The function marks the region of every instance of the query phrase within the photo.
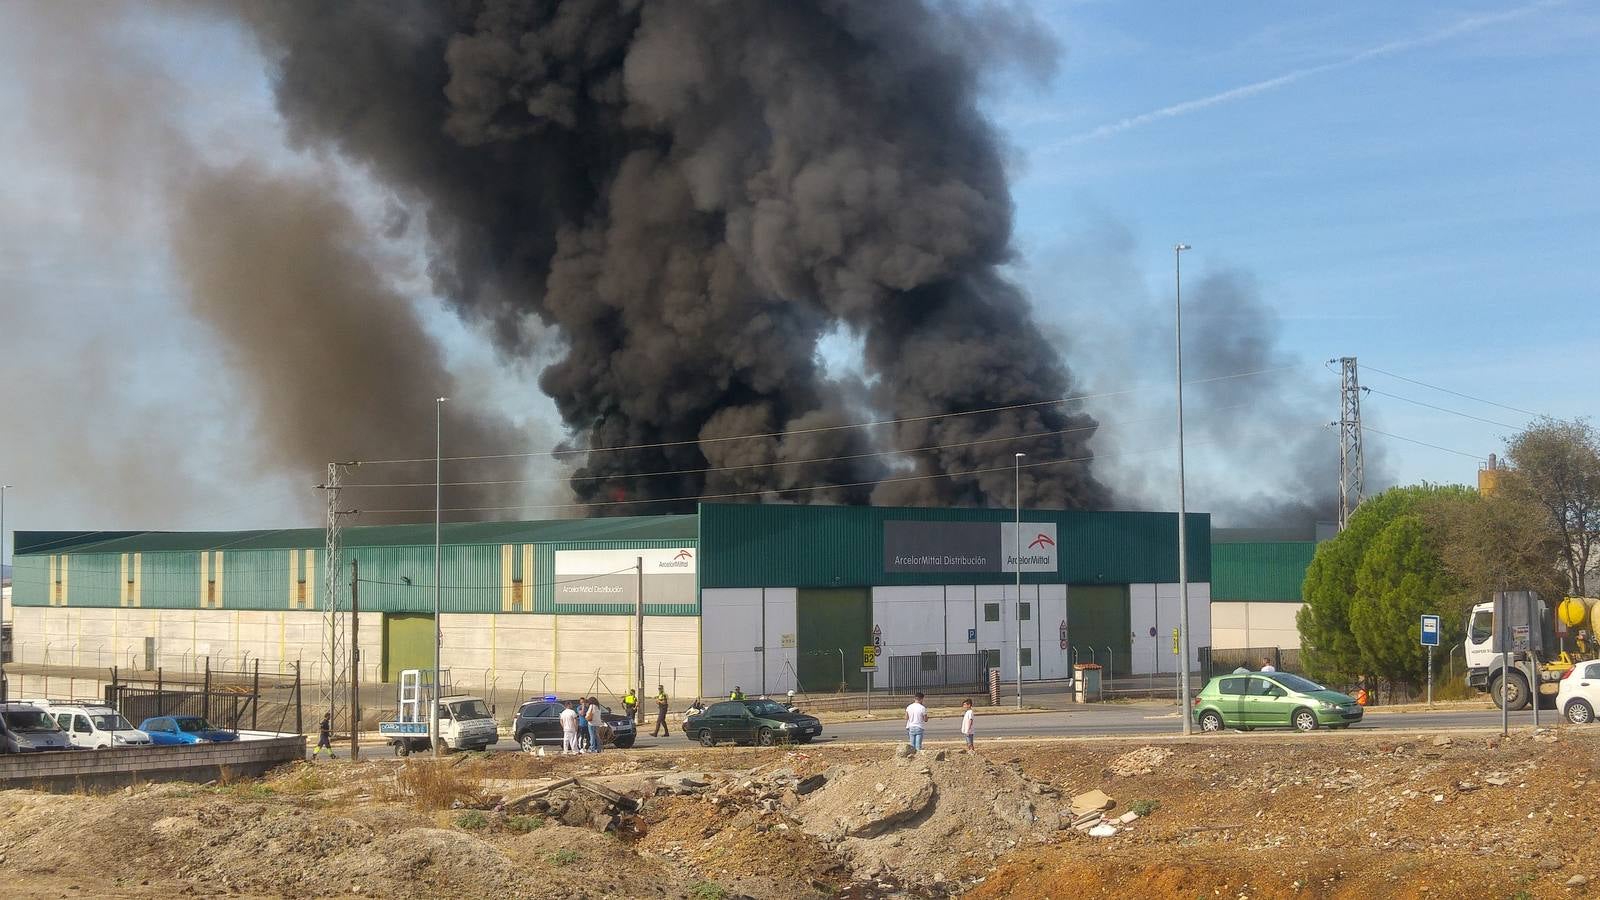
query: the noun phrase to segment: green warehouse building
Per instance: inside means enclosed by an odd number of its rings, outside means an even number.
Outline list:
[[[662,683],[674,697],[717,696],[737,685],[752,693],[816,692],[864,686],[863,648],[878,646],[877,687],[896,675],[902,686],[966,679],[984,665],[998,666],[1007,681],[1065,678],[1074,662],[1100,662],[1117,674],[1175,672],[1171,635],[1179,620],[1175,513],[1024,510],[1019,532],[1012,510],[704,504],[694,514],[573,520],[445,524],[442,531],[441,606],[442,662],[461,684],[526,694],[619,693],[631,684],[642,652],[647,691]],[[288,670],[298,661],[307,677],[318,679],[326,603],[324,533],[319,529],[230,532],[18,532],[15,541],[14,610],[17,662],[193,671],[203,665]],[[363,681],[394,681],[399,670],[432,665],[434,552],[432,524],[346,528],[339,590],[348,592],[352,563],[359,564],[359,639]],[[1212,643],[1210,517],[1191,513],[1188,531],[1192,649]]]

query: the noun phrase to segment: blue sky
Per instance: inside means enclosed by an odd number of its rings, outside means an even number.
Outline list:
[[[1371,426],[1475,456],[1488,455],[1527,415],[1378,375],[1376,368],[1518,408],[1569,418],[1594,413],[1600,182],[1597,174],[1600,6],[1572,0],[1546,3],[1146,4],[1101,2],[1037,3],[1032,7],[1065,48],[1053,80],[1001,82],[985,102],[1012,149],[1018,256],[1013,267],[1088,393],[1142,390],[1089,405],[1119,428],[1099,442],[1106,474],[1139,502],[1169,507],[1172,243],[1186,241],[1185,286],[1224,276],[1247,286],[1261,306],[1251,322],[1209,321],[1204,290],[1186,294],[1186,328],[1247,329],[1272,337],[1270,385],[1293,420],[1286,427],[1336,452],[1337,378],[1323,366],[1330,357],[1358,356],[1371,387],[1494,421],[1484,422],[1374,395],[1364,410]],[[138,200],[109,207],[20,108],[54,76],[49,64],[6,73],[23,56],[1,38],[0,141],[13,151],[0,182],[0,374],[11,398],[0,444],[0,479],[19,486],[8,497],[8,527],[238,527],[304,524],[309,504],[304,479],[262,469],[241,452],[254,426],[237,408],[240,387],[183,309],[157,226]],[[152,17],[135,20],[122,39],[177,81],[184,128],[216,159],[261,158],[287,169],[312,163],[286,149],[265,77],[250,44],[226,28]],[[1202,505],[1240,487],[1242,469],[1269,487],[1277,430],[1194,398],[1191,470]],[[457,372],[531,422],[549,414],[528,373],[494,366],[480,336],[441,313],[415,277],[411,281]],[[1383,473],[1397,481],[1472,481],[1475,458],[1369,434]],[[380,210],[356,172],[345,174],[355,200]],[[129,484],[137,502],[107,507],[104,491]]]

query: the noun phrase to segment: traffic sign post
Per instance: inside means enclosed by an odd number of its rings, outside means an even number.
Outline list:
[[[1440,617],[1436,615],[1422,615],[1420,625],[1420,643],[1427,648],[1427,705],[1431,708],[1433,704],[1432,696],[1433,692],[1433,664],[1434,650],[1440,643]]]
[[[866,677],[865,711],[870,714],[870,702],[872,689],[873,677],[876,670],[876,660],[878,649],[876,643],[878,639],[878,630],[875,625],[874,632],[874,644],[863,646],[862,655],[863,664],[861,668]]]

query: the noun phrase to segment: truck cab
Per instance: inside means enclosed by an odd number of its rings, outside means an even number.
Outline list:
[[[1479,603],[1473,606],[1468,617],[1463,647],[1469,686],[1488,694],[1497,707],[1503,703],[1510,710],[1525,710],[1536,694],[1542,708],[1553,708],[1562,678],[1585,653],[1570,654],[1562,644],[1551,607],[1541,599],[1539,605],[1544,645],[1509,654],[1511,670],[1505,671],[1502,654],[1493,651],[1493,638],[1497,627],[1494,602]],[[1534,676],[1530,684],[1530,670]]]
[[[498,727],[488,703],[481,697],[453,693],[448,670],[440,671],[439,686],[433,685],[433,670],[408,669],[402,671],[395,719],[379,723],[380,734],[386,736],[398,755],[429,749],[432,745],[430,708],[437,701],[440,743],[447,750],[482,750],[498,741]]]

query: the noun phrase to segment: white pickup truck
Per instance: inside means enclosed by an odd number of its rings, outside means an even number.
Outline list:
[[[398,755],[404,756],[413,751],[424,751],[432,748],[430,707],[437,695],[441,745],[448,750],[484,750],[498,741],[498,726],[485,700],[476,696],[454,694],[451,689],[448,669],[440,673],[441,690],[435,691],[432,681],[433,670],[408,669],[401,673],[396,719],[379,723],[380,734],[388,738]]]

